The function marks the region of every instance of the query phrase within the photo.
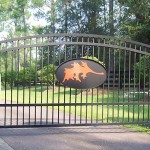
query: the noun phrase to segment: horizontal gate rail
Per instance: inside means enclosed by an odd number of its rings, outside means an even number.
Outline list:
[[[108,44],[97,43],[81,42],[58,42],[54,43],[47,43],[39,44],[29,45],[25,45],[18,47],[7,48],[7,49],[0,50],[1,52],[5,52],[15,50],[28,48],[37,47],[47,46],[62,45],[80,45],[95,46],[100,46],[105,47],[118,49],[125,50],[138,53],[145,55],[146,55],[150,56],[150,54],[147,52],[141,51],[134,49],[120,46]]]
[[[26,128],[31,127],[29,128],[38,127],[60,127],[64,126],[62,127],[75,126],[102,126],[109,125],[107,126],[118,125],[138,125],[136,124],[144,126],[149,126],[150,122],[127,122],[129,123],[121,122],[116,122],[114,123],[99,123],[101,124],[94,123],[90,124],[92,123],[80,124],[44,124],[38,125],[40,124],[30,125],[17,125],[19,126],[12,125],[8,125],[4,127],[7,128]],[[1,126],[0,126],[0,128],[5,128]],[[82,133],[82,132],[83,131],[79,132]]]
[[[149,48],[150,48],[150,45],[139,42],[126,39],[122,38],[118,38],[110,36],[103,35],[87,34],[71,34],[61,33],[57,34],[58,33],[54,34],[46,34],[38,35],[28,36],[16,38],[14,38],[6,40],[0,41],[1,43],[5,43],[17,41],[23,40],[22,41],[29,39],[42,38],[48,38],[59,37],[57,38],[62,37],[72,37],[79,38],[77,37],[84,38],[99,38],[107,40],[112,40],[121,41],[125,43],[129,43],[134,44],[139,46],[143,46]]]
[[[109,103],[111,102],[103,103],[99,102],[97,103],[47,103],[43,104],[45,103],[40,104],[36,103],[37,104],[29,104],[31,103],[27,104],[0,104],[0,107],[16,107],[21,106],[28,107],[33,106],[31,107],[36,106],[96,106],[101,105],[99,106],[103,105],[107,105],[105,106],[110,105],[114,106],[112,105],[118,105],[116,106],[121,105],[119,106],[126,105],[132,105],[130,106],[135,105],[150,105],[150,102],[117,102]]]
[[[19,44],[19,42],[22,46],[19,47],[19,49],[22,48],[28,48],[34,46],[32,47],[39,46],[46,46],[47,44],[52,45],[56,45],[68,44],[74,44],[77,42],[80,44],[78,45],[84,45],[88,44],[89,45],[91,44],[97,46],[106,46],[110,47],[114,46],[114,48],[118,48],[123,47],[130,48],[125,50],[131,50],[133,46],[134,47],[133,50],[145,51],[149,53],[150,51],[150,45],[144,44],[145,43],[136,42],[134,41],[121,38],[117,38],[109,36],[101,35],[97,35],[79,34],[66,34],[60,33],[62,34],[49,34],[33,36],[28,36],[19,38],[15,38],[7,40],[0,41],[0,44],[4,44],[7,43],[8,48],[10,45],[13,50],[16,50],[15,45],[14,47],[15,42]],[[81,40],[82,41],[76,40],[79,38],[83,39],[86,38],[93,38],[97,40],[99,40],[99,42],[97,41],[95,42],[91,41],[85,42]],[[36,39],[44,39],[45,37],[45,41],[44,42],[40,41],[40,44],[38,44],[36,43]],[[32,43],[31,42],[29,46],[28,43],[24,44],[23,44],[25,40],[29,40],[33,42]],[[68,41],[71,39],[69,38],[78,38],[74,40],[76,41],[76,42],[72,41],[73,42]],[[65,39],[67,38],[69,39],[66,43]],[[147,49],[142,50],[141,47],[145,48]],[[62,40],[62,42],[60,41],[58,40]],[[4,51],[6,50],[4,47]],[[35,43],[37,44],[32,44]],[[12,47],[11,44],[13,45]],[[55,39],[56,37],[56,41]],[[123,43],[125,44],[122,44]]]

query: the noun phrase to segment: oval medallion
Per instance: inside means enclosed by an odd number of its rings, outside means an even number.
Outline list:
[[[67,61],[63,63],[57,68],[56,72],[56,76],[59,81],[64,85],[71,88],[80,89],[87,89],[96,87],[102,84],[103,84],[106,79],[106,71],[104,67],[104,66],[97,62],[93,60],[88,59],[84,59],[80,58],[82,59],[75,59]]]

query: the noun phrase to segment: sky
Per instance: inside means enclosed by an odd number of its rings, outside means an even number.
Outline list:
[[[5,21],[2,28],[1,26],[0,33],[0,41],[3,40],[7,39],[8,37],[8,30],[12,29],[11,30],[13,31],[14,30],[14,26],[10,21],[6,21],[6,23]],[[29,10],[33,12],[31,12],[31,16],[27,21],[29,25],[30,23],[30,26],[45,26],[46,24],[46,20],[43,18],[39,19],[39,20],[34,17],[34,13],[38,10],[34,9],[35,10],[31,9],[33,10]],[[46,13],[47,12],[49,8],[48,7],[44,7],[43,9]]]

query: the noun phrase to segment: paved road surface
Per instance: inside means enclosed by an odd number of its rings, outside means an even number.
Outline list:
[[[12,129],[14,128],[5,129],[1,128],[0,131],[0,150],[13,150],[11,149],[18,150],[150,150],[150,135],[143,133],[138,132],[129,130],[120,126],[91,126],[89,127],[57,127],[35,128],[24,128]]]

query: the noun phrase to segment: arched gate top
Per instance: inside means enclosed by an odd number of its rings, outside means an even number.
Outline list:
[[[7,51],[20,49],[25,48],[36,47],[52,45],[85,45],[90,46],[88,45],[95,46],[99,46],[112,48],[119,49],[136,52],[136,53],[145,54],[150,56],[150,45],[134,41],[122,38],[118,38],[110,36],[103,35],[85,34],[77,34],[57,33],[55,34],[45,34],[29,36],[22,37],[9,39],[7,40],[0,41],[0,51],[2,52]]]

